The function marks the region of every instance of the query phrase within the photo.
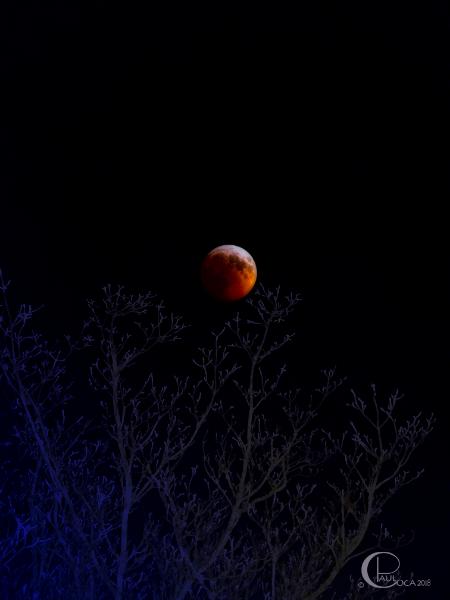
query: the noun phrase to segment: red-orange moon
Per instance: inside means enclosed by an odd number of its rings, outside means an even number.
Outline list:
[[[257,277],[257,270],[255,262],[250,254],[241,247],[233,245],[223,245],[215,248],[209,252],[203,261],[201,268],[201,276],[202,282],[206,290],[215,298],[219,300],[228,302],[238,300],[246,296],[251,290],[255,284]]]

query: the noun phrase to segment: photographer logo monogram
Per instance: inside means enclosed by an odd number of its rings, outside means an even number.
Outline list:
[[[402,587],[431,587],[431,579],[415,579],[411,577],[402,577],[400,570],[400,560],[394,553],[383,551],[372,553],[365,558],[361,566],[361,574],[363,581],[359,582],[358,587],[362,588],[366,584],[374,588],[380,589],[391,588],[395,586]]]

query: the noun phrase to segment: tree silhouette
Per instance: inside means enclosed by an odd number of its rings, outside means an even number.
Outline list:
[[[8,303],[8,283],[2,279],[1,354],[5,462],[2,467],[0,565],[3,599],[97,598],[171,600],[191,599],[306,600],[330,597],[347,562],[392,540],[381,520],[388,499],[421,474],[410,470],[412,454],[431,431],[433,419],[418,415],[398,420],[399,392],[380,399],[373,385],[366,397],[351,391],[333,368],[322,373],[322,383],[309,391],[296,387],[295,376],[278,360],[293,337],[283,329],[299,298],[260,287],[235,317],[210,337],[210,344],[196,350],[188,375],[165,376],[167,369],[151,368],[153,355],[162,346],[178,342],[186,328],[181,318],[169,313],[151,293],[131,295],[121,287],[106,286],[98,302],[88,302],[88,316],[79,340],[66,339],[58,348],[33,330],[34,308],[23,305],[14,310]],[[328,403],[333,394],[349,413],[343,429],[325,427]],[[86,381],[68,374],[73,367],[78,373],[86,366]],[[362,596],[350,580],[348,598]]]

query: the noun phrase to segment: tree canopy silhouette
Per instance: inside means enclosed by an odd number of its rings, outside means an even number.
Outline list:
[[[34,329],[34,308],[9,305],[9,281],[1,280],[0,342],[4,461],[2,467],[0,506],[0,573],[3,599],[120,599],[308,600],[330,597],[337,585],[347,586],[349,599],[356,590],[353,580],[338,583],[347,562],[373,548],[396,543],[382,522],[388,500],[422,473],[413,467],[413,454],[432,429],[433,417],[397,416],[401,395],[396,391],[382,398],[374,385],[357,392],[333,369],[323,370],[319,384],[307,390],[295,382],[295,363],[283,364],[292,335],[285,328],[300,298],[260,286],[229,322],[210,336],[208,345],[194,349],[187,376],[152,369],[152,356],[164,345],[175,344],[183,337],[185,325],[181,317],[171,314],[152,293],[131,294],[122,287],[105,286],[98,300],[88,302],[86,320],[80,337],[53,343]],[[345,425],[329,423],[329,401],[341,401]],[[89,403],[88,417],[78,407]],[[85,364],[85,378],[79,374]]]

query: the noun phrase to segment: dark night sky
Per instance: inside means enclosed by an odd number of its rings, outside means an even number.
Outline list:
[[[47,326],[70,331],[82,318],[82,299],[110,280],[157,291],[199,328],[215,323],[227,311],[206,298],[199,286],[198,269],[202,256],[221,242],[241,244],[255,256],[262,282],[300,291],[304,299],[296,320],[298,331],[294,357],[307,378],[312,369],[333,364],[359,384],[375,381],[386,388],[399,385],[414,408],[438,413],[438,429],[419,460],[428,468],[424,479],[409,491],[393,506],[394,516],[405,528],[416,527],[418,540],[405,555],[415,571],[443,582],[448,527],[449,483],[441,468],[450,449],[447,441],[450,302],[448,222],[435,206],[445,206],[449,196],[447,109],[449,97],[450,9],[445,1],[253,3],[211,2],[204,5],[172,2],[131,4],[91,1],[85,9],[72,0],[61,2],[4,2],[0,8],[1,74],[7,105],[2,121],[0,264],[15,281],[20,300],[47,304],[54,317]]]

